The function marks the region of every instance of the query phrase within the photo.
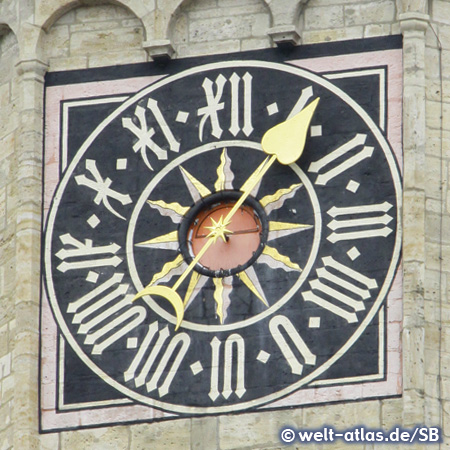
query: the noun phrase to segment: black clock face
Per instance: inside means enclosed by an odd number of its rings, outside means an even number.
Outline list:
[[[243,410],[279,399],[331,372],[350,378],[356,369],[344,356],[368,331],[386,300],[397,266],[400,252],[399,225],[400,180],[394,157],[384,137],[365,109],[328,81],[309,72],[286,65],[257,61],[232,61],[196,67],[162,79],[126,101],[96,128],[72,159],[55,193],[46,228],[44,256],[46,289],[60,330],[77,355],[91,370],[124,395],[143,403],[177,413],[203,414]],[[316,99],[320,99],[309,126],[303,153],[295,163],[287,166],[275,161],[263,176],[259,171],[268,161],[260,143],[265,132],[299,113]],[[160,294],[144,295],[146,286],[166,286]],[[286,145],[286,136],[281,137],[279,146]],[[238,206],[244,192],[249,195]]]

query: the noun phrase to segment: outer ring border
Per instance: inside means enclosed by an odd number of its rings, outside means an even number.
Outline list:
[[[396,238],[391,261],[384,283],[374,304],[356,331],[334,356],[321,366],[303,379],[273,394],[252,401],[219,407],[192,407],[169,404],[149,398],[128,389],[116,381],[111,379],[88,358],[85,353],[80,351],[76,342],[70,333],[61,314],[56,300],[51,278],[51,264],[50,245],[44,245],[44,277],[50,304],[59,327],[67,340],[82,361],[110,385],[127,396],[132,398],[141,403],[160,408],[167,411],[185,414],[214,414],[240,411],[271,402],[289,394],[308,383],[321,374],[339,359],[353,345],[376,314],[388,291],[394,278],[398,263],[400,259],[401,241],[401,212],[402,208],[401,187],[401,181],[396,161],[390,146],[377,126],[364,110],[347,94],[325,79],[307,70],[278,63],[259,61],[250,61],[236,60],[208,64],[192,68],[167,77],[154,83],[126,101],[110,115],[100,123],[94,131],[86,140],[71,162],[57,188],[48,215],[45,236],[45,242],[49,242],[55,218],[56,211],[71,174],[88,148],[106,126],[127,108],[152,91],[181,78],[197,72],[230,67],[261,67],[284,71],[310,80],[329,90],[339,97],[353,109],[368,126],[385,154],[386,160],[390,168],[396,194],[397,208],[397,223]]]

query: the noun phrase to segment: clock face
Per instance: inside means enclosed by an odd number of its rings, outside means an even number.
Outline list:
[[[45,235],[44,262],[47,293],[60,330],[79,358],[96,374],[128,398],[175,413],[204,414],[243,410],[270,403],[328,375],[351,377],[359,363],[343,358],[365,336],[385,303],[398,263],[400,251],[399,224],[400,180],[394,156],[384,136],[364,109],[329,81],[310,72],[287,65],[251,60],[215,63],[188,69],[160,80],[124,102],[97,127],[73,157],[58,186],[48,216]],[[265,132],[293,117],[318,98],[318,104],[309,124],[303,154],[291,165],[269,161],[260,144]],[[287,145],[294,130],[287,128],[281,132],[280,146]],[[149,295],[147,287],[158,288]]]

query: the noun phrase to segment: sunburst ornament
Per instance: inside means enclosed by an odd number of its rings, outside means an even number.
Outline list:
[[[149,284],[136,295],[133,301],[146,295],[154,295],[166,298],[172,305],[176,313],[176,330],[181,325],[185,312],[198,292],[198,285],[207,283],[207,277],[213,278],[214,290],[213,297],[216,303],[216,314],[221,324],[226,319],[230,303],[229,295],[224,286],[234,274],[267,308],[269,305],[253,265],[258,263],[280,268],[286,271],[302,271],[301,267],[287,256],[282,254],[275,248],[270,246],[267,242],[282,235],[287,236],[312,227],[310,224],[269,221],[267,239],[261,239],[262,234],[261,225],[257,210],[244,203],[251,195],[256,196],[262,179],[275,161],[286,165],[295,162],[300,156],[304,148],[307,130],[319,100],[318,98],[294,117],[270,129],[264,136],[261,144],[264,151],[271,156],[264,160],[240,188],[241,192],[238,196],[222,189],[226,186],[233,187],[234,174],[231,170],[231,161],[225,148],[222,152],[219,165],[216,170],[217,178],[214,184],[217,191],[222,193],[220,201],[211,202],[211,190],[180,165],[181,175],[199,213],[191,216],[189,225],[190,231],[187,239],[177,230],[137,244],[142,247],[174,249],[174,244],[184,245],[186,239],[190,254],[186,259],[179,254],[173,260],[166,263],[159,273],[155,274]],[[148,204],[162,215],[170,217],[176,223],[180,223],[192,209],[175,202],[167,203],[161,200],[149,200]],[[262,199],[260,205],[270,212],[281,207],[302,185],[295,184],[287,188],[280,189]],[[190,274],[190,279],[184,301],[176,291]],[[180,275],[172,288],[159,284],[170,279],[176,275]],[[194,246],[193,241],[203,239],[199,246]],[[199,272],[198,266],[202,266],[204,270]]]
[[[212,231],[205,237],[213,239],[213,244],[215,244],[218,238],[221,238],[225,244],[229,240],[228,236],[234,232],[226,228],[231,221],[225,222],[222,215],[219,220],[216,222],[213,217],[211,217],[212,225],[204,227]]]

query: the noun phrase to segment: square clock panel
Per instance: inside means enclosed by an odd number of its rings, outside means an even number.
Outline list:
[[[48,74],[46,79],[44,209],[41,329],[41,429],[45,431],[190,416],[245,412],[401,394],[400,349],[402,280],[400,266],[401,234],[401,37],[301,46],[286,54],[274,49],[252,52],[175,60],[162,67],[152,63]]]

